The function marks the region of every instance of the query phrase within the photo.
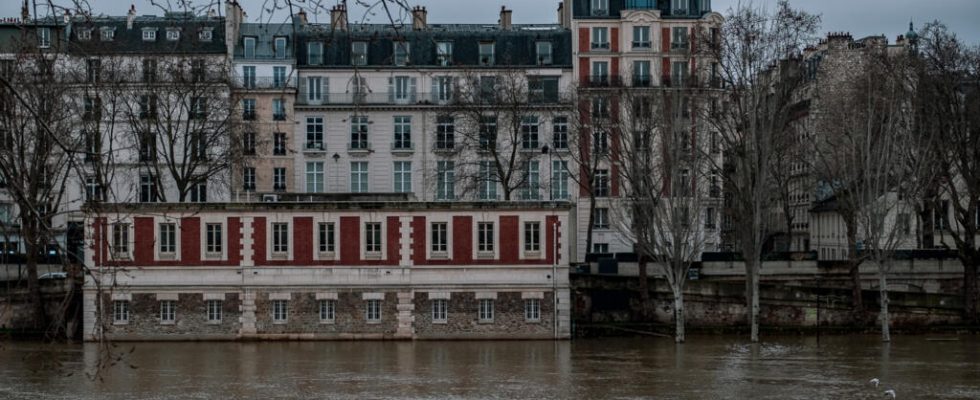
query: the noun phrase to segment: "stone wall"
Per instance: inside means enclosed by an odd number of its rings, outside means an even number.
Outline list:
[[[398,326],[397,292],[385,292],[381,304],[381,322],[368,322],[366,313],[367,301],[363,299],[364,292],[353,291],[336,293],[334,322],[321,322],[319,312],[319,303],[314,292],[292,292],[287,302],[288,314],[286,322],[277,324],[273,320],[271,292],[258,292],[255,301],[255,318],[258,338],[320,338],[324,339],[335,338],[393,338]]]
[[[203,293],[178,293],[175,306],[173,323],[162,323],[160,317],[160,301],[157,293],[129,293],[129,320],[126,324],[113,322],[113,293],[103,293],[103,303],[106,321],[105,326],[107,337],[120,340],[134,339],[149,340],[188,340],[211,339],[234,339],[238,334],[240,327],[240,297],[238,292],[223,293],[221,322],[212,322],[207,319],[207,302]]]
[[[552,292],[543,292],[543,298],[539,299],[540,309],[540,317],[538,321],[528,321],[525,317],[525,300],[520,292],[496,292],[494,303],[494,316],[492,324],[479,321],[479,300],[474,292],[452,292],[447,304],[447,321],[443,323],[434,323],[432,317],[432,306],[433,300],[429,299],[429,292],[416,292],[414,297],[415,311],[415,332],[417,337],[431,339],[477,338],[505,337],[517,339],[554,338],[554,298]]]

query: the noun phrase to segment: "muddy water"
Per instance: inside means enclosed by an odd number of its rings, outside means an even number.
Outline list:
[[[754,346],[740,337],[694,336],[682,347],[664,339],[598,339],[556,343],[547,341],[477,342],[279,342],[257,343],[154,343],[120,344],[112,354],[119,360],[96,378],[89,377],[103,354],[96,345],[50,345],[6,341],[0,350],[0,399],[152,399],[175,398],[208,399],[244,398],[390,399],[631,398],[681,399],[881,399],[884,388],[893,388],[901,399],[980,399],[980,337],[963,336],[957,341],[933,341],[924,336],[900,336],[884,347],[874,336],[840,336],[827,338],[779,337]],[[867,381],[876,376],[883,386],[876,390]]]

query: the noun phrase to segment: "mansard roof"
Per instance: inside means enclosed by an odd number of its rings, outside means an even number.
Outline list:
[[[186,13],[168,13],[163,17],[148,15],[133,17],[132,27],[128,27],[128,17],[102,16],[87,18],[76,16],[67,28],[71,45],[69,51],[86,54],[226,54],[225,33],[225,19],[221,17],[196,16]],[[167,30],[176,30],[180,32],[178,40],[167,40]],[[102,40],[101,33],[104,29],[113,31],[113,40]],[[143,33],[147,29],[155,32],[155,40],[144,40]],[[201,40],[199,34],[203,30],[211,30],[211,40]],[[90,31],[90,39],[82,39],[79,33],[86,30]]]
[[[552,46],[552,63],[548,66],[572,68],[571,32],[559,25],[542,24],[526,25],[514,25],[509,29],[504,29],[496,24],[429,24],[424,30],[413,30],[411,25],[371,24],[351,24],[348,30],[338,30],[327,24],[309,24],[297,30],[297,66],[306,66],[308,42],[324,42],[324,63],[321,67],[350,67],[351,42],[358,41],[368,42],[367,66],[392,66],[392,57],[395,41],[403,41],[409,44],[409,67],[438,66],[436,55],[436,42],[446,41],[453,42],[453,65],[464,66],[479,66],[479,43],[494,42],[495,67],[520,66],[537,66],[536,42],[550,42]]]
[[[711,12],[710,7],[710,0],[608,0],[608,7],[604,10],[592,10],[593,0],[572,0],[573,18],[578,19],[619,19],[624,10],[659,10],[661,17],[665,19],[697,19]],[[675,10],[674,5],[683,5],[687,8],[679,7]]]
[[[256,42],[254,59],[273,59],[275,55],[274,42],[275,38],[280,37],[286,37],[286,58],[292,58],[296,55],[293,46],[293,25],[290,23],[243,23],[240,25],[239,36],[235,41],[234,58],[243,58],[244,52],[243,37],[256,37]]]

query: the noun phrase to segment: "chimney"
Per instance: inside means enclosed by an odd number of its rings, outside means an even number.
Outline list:
[[[499,23],[501,29],[506,30],[510,30],[512,27],[512,10],[507,10],[505,5],[501,7]]]
[[[427,11],[425,7],[415,6],[412,10],[413,30],[419,31],[427,29]]]
[[[136,12],[135,5],[131,4],[131,6],[127,14],[127,20],[126,27],[127,25],[127,30],[129,30],[133,29],[133,25],[136,14]]]
[[[347,31],[347,12],[346,7],[342,4],[335,6],[331,9],[331,26],[333,30]]]
[[[208,18],[213,19],[217,17],[217,15],[216,11],[212,8],[210,9],[209,9],[207,14]]]
[[[557,11],[558,23],[564,27],[564,4],[563,2],[559,2]]]
[[[23,22],[27,22],[30,18],[30,14],[27,0],[24,0],[23,3],[21,11],[21,17]]]

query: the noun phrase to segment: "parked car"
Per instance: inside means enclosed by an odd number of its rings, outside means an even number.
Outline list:
[[[44,274],[39,277],[40,280],[53,279],[66,279],[67,277],[67,273],[65,272],[49,272]]]

